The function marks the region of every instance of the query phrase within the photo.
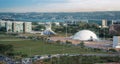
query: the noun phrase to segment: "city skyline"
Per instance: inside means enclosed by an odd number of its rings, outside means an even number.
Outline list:
[[[0,12],[84,12],[89,11],[87,12],[94,11],[120,11],[120,7],[119,9],[120,4],[120,0],[0,0]]]

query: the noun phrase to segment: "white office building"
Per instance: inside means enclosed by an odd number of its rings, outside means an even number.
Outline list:
[[[113,48],[120,48],[120,36],[114,36],[113,39]]]

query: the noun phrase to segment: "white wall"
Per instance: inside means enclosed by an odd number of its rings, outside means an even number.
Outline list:
[[[113,48],[120,48],[120,45],[118,45],[120,42],[120,36],[114,36],[113,39]]]

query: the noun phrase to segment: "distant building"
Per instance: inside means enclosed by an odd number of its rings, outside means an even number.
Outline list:
[[[69,20],[64,22],[68,24],[66,25],[76,25],[81,22],[85,22],[88,23],[88,20]]]
[[[30,33],[32,30],[32,22],[27,22],[13,21],[2,21],[4,20],[0,21],[0,28],[3,27],[6,29],[6,32],[21,33]]]
[[[120,36],[114,36],[113,39],[113,48],[120,48]]]
[[[13,32],[19,33],[23,33],[23,22],[13,22]]]
[[[120,20],[112,20],[113,22],[113,24],[120,24]]]
[[[102,20],[102,27],[104,28],[108,27],[107,22],[107,20]]]
[[[6,27],[5,26],[6,21],[0,20],[0,28],[2,27]]]
[[[60,26],[60,22],[53,22],[56,26]]]
[[[12,25],[13,23],[9,21],[7,22],[6,23],[6,31],[8,32],[12,32],[13,28],[12,26],[14,25]]]
[[[30,33],[32,30],[31,26],[32,28],[32,22],[24,22],[23,26],[25,34],[26,33]]]
[[[68,24],[66,25],[76,25],[77,23],[77,21],[66,21],[64,22]]]
[[[38,22],[37,24],[41,25],[45,25],[45,22]]]

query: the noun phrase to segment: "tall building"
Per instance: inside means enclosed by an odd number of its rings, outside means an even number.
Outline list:
[[[13,25],[13,23],[9,21],[7,22],[6,23],[6,31],[8,32],[12,32],[13,30],[12,23]]]
[[[32,30],[32,22],[24,22],[23,26],[25,34],[26,33],[30,33]]]
[[[13,22],[13,32],[19,33],[23,33],[23,22]]]
[[[102,20],[102,27],[105,28],[109,25],[107,25],[107,20]]]
[[[120,48],[120,36],[114,36],[113,39],[113,48]]]

